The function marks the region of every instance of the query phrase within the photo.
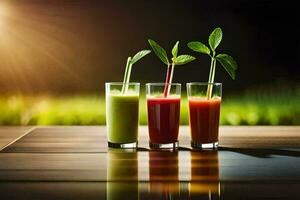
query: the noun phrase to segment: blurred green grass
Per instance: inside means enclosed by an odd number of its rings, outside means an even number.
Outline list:
[[[89,95],[69,96],[54,96],[4,95],[0,97],[0,125],[105,125],[105,101],[104,96]],[[276,92],[272,91],[246,92],[229,96],[223,98],[221,113],[221,124],[226,125],[300,125],[300,88],[293,90],[288,90],[284,89]],[[188,124],[188,114],[187,99],[183,96],[181,104],[181,124]],[[140,99],[140,124],[147,124],[147,118],[145,97]]]

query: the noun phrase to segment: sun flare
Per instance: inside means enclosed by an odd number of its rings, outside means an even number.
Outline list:
[[[45,6],[42,7],[37,4],[27,4],[24,2],[13,1],[12,3],[5,1],[0,3],[0,82],[5,85],[9,84],[14,86],[16,90],[20,87],[30,90],[37,84],[42,85],[52,77],[44,77],[40,74],[50,74],[55,70],[60,70],[61,74],[65,75],[78,82],[82,80],[78,74],[73,70],[71,65],[74,54],[70,43],[67,38],[74,38],[74,35],[60,24],[60,20],[64,17],[56,14],[54,8]]]

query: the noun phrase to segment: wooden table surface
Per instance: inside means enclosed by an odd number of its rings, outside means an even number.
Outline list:
[[[140,127],[139,142],[139,147],[136,151],[130,150],[107,149],[106,128],[102,126],[95,127],[91,126],[59,126],[55,127],[0,127],[0,183],[1,199],[121,199],[298,199],[298,191],[300,187],[300,126],[256,126],[220,127],[220,146],[218,151],[202,151],[190,149],[189,127],[183,126],[180,130],[180,148],[176,151],[158,151],[150,150],[148,146],[148,133],[146,127]]]

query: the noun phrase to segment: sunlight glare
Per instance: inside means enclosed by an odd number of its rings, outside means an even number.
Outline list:
[[[4,29],[5,29],[5,26],[6,22],[5,24],[6,17],[8,13],[8,9],[6,5],[2,2],[0,2],[0,35],[1,37]]]
[[[62,12],[58,15],[56,10],[51,7],[32,4],[16,1],[10,2],[0,2],[0,80],[6,84],[12,85],[17,91],[20,87],[30,91],[35,88],[36,84],[47,89],[47,82],[53,81],[51,76],[45,77],[44,74],[51,74],[54,70],[59,71],[61,75],[69,79],[69,81],[83,83],[81,76],[74,70],[74,59],[73,41],[77,39],[68,29],[60,25],[61,20],[67,20]],[[47,9],[47,14],[44,13]]]

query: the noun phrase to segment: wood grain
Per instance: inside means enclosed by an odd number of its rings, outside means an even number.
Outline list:
[[[180,148],[176,151],[156,151],[148,149],[148,138],[147,127],[140,127],[139,150],[130,150],[108,149],[106,142],[106,128],[102,127],[37,127],[27,134],[29,127],[6,127],[0,128],[1,141],[4,145],[16,139],[19,139],[0,152],[0,184],[1,198],[8,199],[124,199],[124,195],[131,199],[210,199],[297,199],[300,182],[300,126],[268,127],[230,127],[224,126],[220,128],[220,147],[218,151],[198,151],[190,148],[189,127],[181,127],[180,136]]]
[[[150,181],[154,182],[167,181],[205,181],[212,182],[227,181],[300,181],[300,149],[279,150],[273,151],[261,149],[252,154],[245,150],[231,150],[207,151],[183,151],[169,152],[153,151],[131,152],[120,150],[110,150],[106,153],[0,153],[0,181],[81,181],[85,182],[94,181]]]
[[[23,136],[30,132],[31,129],[32,131],[32,127],[28,126],[12,127],[8,127],[0,126],[0,151],[8,145]]]
[[[94,127],[87,127],[81,126],[79,127],[39,127],[16,142],[3,150],[3,152],[65,152],[69,153],[74,152],[81,153],[79,152],[88,153],[107,152],[107,144],[106,129],[104,126]],[[278,126],[273,127],[269,126],[256,126],[252,127],[246,126],[240,126],[236,127],[230,126],[224,126],[220,128],[220,147],[247,148],[300,148],[300,126],[288,126],[284,127]],[[180,130],[179,141],[181,149],[190,148],[190,143],[189,128],[186,126],[182,126]],[[148,134],[147,127],[144,126],[140,127],[139,140],[139,147],[145,149],[149,149],[148,144]]]

